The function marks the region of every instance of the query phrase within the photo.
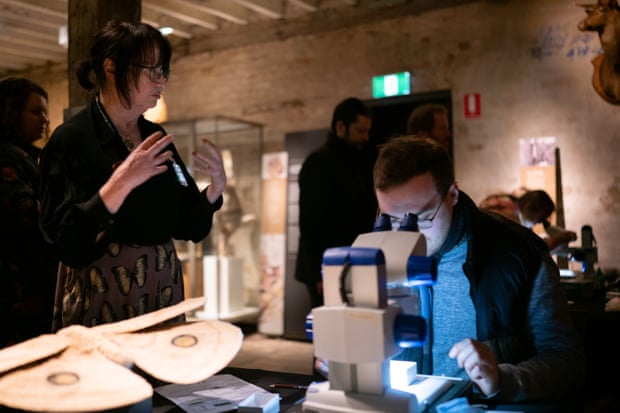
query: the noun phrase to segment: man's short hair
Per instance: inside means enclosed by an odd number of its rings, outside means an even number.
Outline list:
[[[432,139],[415,135],[408,135],[401,137],[394,137],[380,147],[378,158],[375,164],[373,173],[374,177],[374,185],[376,189],[383,191],[387,190],[395,186],[403,184],[412,178],[427,173],[431,174],[435,182],[439,194],[446,194],[450,187],[455,181],[453,165],[448,151],[436,141]]]
[[[426,104],[419,106],[413,110],[408,119],[407,124],[407,134],[411,134],[426,135],[430,136],[434,127],[435,118],[434,113],[448,114],[447,109],[442,104],[432,104]]]
[[[338,104],[334,110],[331,125],[331,129],[334,133],[336,129],[336,123],[341,120],[347,129],[350,125],[356,121],[358,115],[370,118],[372,119],[372,111],[366,104],[359,99],[354,97],[349,97]]]

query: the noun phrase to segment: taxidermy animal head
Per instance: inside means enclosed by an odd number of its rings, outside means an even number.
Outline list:
[[[594,31],[598,33],[603,54],[599,55],[592,61],[594,68],[592,83],[595,90],[603,99],[612,104],[620,104],[620,8],[616,0],[598,0],[597,4],[585,4],[581,5],[586,11],[587,17],[578,24],[578,29],[582,31]]]

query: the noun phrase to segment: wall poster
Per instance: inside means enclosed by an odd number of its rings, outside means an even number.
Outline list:
[[[520,139],[519,145],[520,155],[520,182],[521,186],[531,190],[541,189],[547,192],[557,206],[558,192],[556,176],[556,138],[552,136],[546,137],[526,138]],[[550,218],[550,223],[555,224],[555,213]],[[539,232],[539,228],[534,228],[534,232]]]
[[[275,153],[265,153],[262,158],[262,181],[260,267],[260,287],[258,332],[269,335],[282,335],[284,331],[284,289],[286,253],[286,235],[287,172],[288,156],[287,152],[279,152]]]

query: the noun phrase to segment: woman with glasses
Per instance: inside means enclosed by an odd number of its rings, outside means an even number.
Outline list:
[[[204,152],[195,154],[197,168],[210,175],[210,185],[201,192],[188,172],[173,143],[175,137],[166,134],[162,127],[145,119],[141,114],[155,106],[167,83],[170,72],[171,48],[166,38],[150,25],[111,21],[95,37],[88,57],[76,68],[80,85],[94,94],[87,107],[56,129],[42,155],[41,165],[42,185],[42,229],[61,260],[57,281],[53,330],[72,324],[95,325],[129,318],[180,302],[184,299],[182,267],[175,250],[173,239],[201,241],[212,228],[213,213],[222,206],[222,197],[227,181],[220,152],[213,143],[204,139]]]

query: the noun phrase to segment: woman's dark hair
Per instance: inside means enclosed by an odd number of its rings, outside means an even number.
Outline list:
[[[78,64],[76,71],[79,83],[84,89],[97,91],[106,87],[106,78],[103,66],[105,59],[109,58],[114,62],[116,87],[123,104],[128,108],[131,102],[130,91],[131,84],[137,84],[144,66],[161,66],[162,70],[169,70],[172,50],[168,40],[156,29],[148,24],[140,23],[135,24],[111,19],[95,37],[88,58]],[[94,84],[90,77],[91,70],[95,77]]]
[[[29,79],[23,78],[10,77],[0,82],[0,141],[14,141],[20,137],[17,136],[20,125],[20,119],[28,98],[32,93],[36,93],[48,100],[48,94],[42,87]]]

